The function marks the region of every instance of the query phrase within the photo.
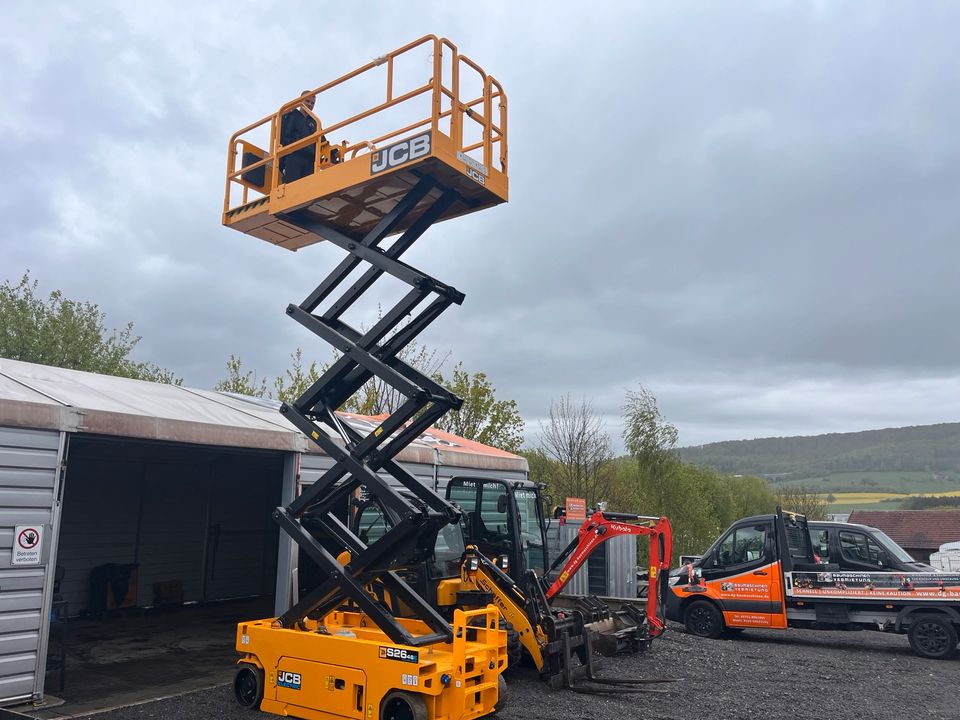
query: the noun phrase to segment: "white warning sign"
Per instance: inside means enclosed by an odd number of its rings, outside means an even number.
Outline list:
[[[14,540],[11,561],[11,565],[39,565],[41,561],[41,553],[43,533],[43,525],[17,525],[14,531]]]

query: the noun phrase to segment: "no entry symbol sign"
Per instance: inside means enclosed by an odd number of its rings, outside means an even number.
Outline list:
[[[41,561],[41,550],[43,534],[43,525],[17,525],[14,534],[15,541],[10,565],[39,565]]]

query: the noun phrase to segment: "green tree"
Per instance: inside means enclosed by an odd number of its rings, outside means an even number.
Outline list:
[[[662,513],[670,487],[671,477],[680,461],[676,449],[678,434],[677,428],[662,417],[655,398],[649,391],[641,386],[638,391],[628,390],[624,407],[624,429],[622,435],[626,449],[636,464],[636,488],[646,500],[650,501],[658,513]]]
[[[258,379],[256,371],[251,370],[244,372],[242,368],[242,362],[239,357],[232,354],[226,364],[228,374],[227,378],[217,383],[213,388],[218,391],[234,393],[249,396],[262,398],[268,396],[266,379],[262,378]]]
[[[523,439],[524,424],[514,400],[497,399],[495,388],[485,373],[468,373],[459,362],[448,380],[439,372],[439,353],[424,346],[418,346],[405,353],[403,360],[462,398],[464,402],[460,410],[447,413],[435,425],[439,429],[511,452],[519,452]],[[256,397],[269,397],[285,402],[291,402],[301,396],[338,358],[321,366],[314,362],[305,367],[302,350],[298,348],[291,356],[291,367],[269,382],[252,370],[245,370],[239,356],[231,355],[226,364],[227,377],[216,384],[214,389]],[[366,415],[390,414],[398,408],[405,397],[378,378],[372,378],[338,409],[342,411]]]
[[[305,370],[303,364],[302,350],[298,347],[295,352],[291,354],[291,367],[285,370],[283,374],[274,379],[274,397],[282,402],[291,403],[297,399],[311,386],[319,379],[321,375],[314,360]]]
[[[468,373],[459,362],[454,368],[449,379],[445,379],[439,372],[434,379],[463,400],[463,404],[459,410],[452,410],[437,420],[436,427],[447,432],[511,452],[518,452],[523,442],[524,423],[514,400],[498,400],[494,386],[484,372]]]
[[[762,478],[750,476],[726,476],[715,470],[681,462],[676,449],[678,434],[676,428],[661,415],[654,396],[642,387],[638,392],[628,391],[624,411],[624,443],[630,455],[618,465],[617,484],[629,490],[628,510],[646,515],[663,515],[669,518],[673,529],[673,550],[675,555],[702,552],[730,523],[739,518],[773,511],[776,501],[773,493]]]
[[[38,292],[38,282],[31,279],[28,271],[16,285],[6,280],[0,287],[0,356],[11,359],[104,374],[181,385],[182,380],[169,371],[153,363],[133,360],[130,356],[142,337],[135,335],[132,321],[120,330],[105,327],[106,314],[94,303],[66,298],[61,291],[55,290],[44,299]]]

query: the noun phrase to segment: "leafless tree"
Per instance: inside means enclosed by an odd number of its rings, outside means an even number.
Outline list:
[[[540,424],[539,449],[556,463],[556,476],[550,484],[552,491],[557,499],[563,496],[584,497],[589,507],[606,498],[611,480],[611,461],[613,456],[610,439],[601,416],[595,413],[590,402],[584,399],[576,406],[567,395],[552,403],[549,412],[549,420]]]
[[[776,496],[777,504],[785,510],[802,514],[809,520],[825,520],[827,516],[827,499],[804,486],[785,486],[777,489]]]

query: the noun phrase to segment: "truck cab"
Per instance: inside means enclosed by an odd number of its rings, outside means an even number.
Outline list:
[[[930,572],[927,566],[913,561],[886,536],[874,528],[838,523],[808,524],[804,516],[777,510],[776,514],[750,517],[736,522],[715,541],[703,555],[670,574],[666,618],[683,623],[691,634],[714,639],[730,629],[799,627],[821,630],[854,630],[869,629],[907,634],[914,653],[929,659],[945,659],[955,654],[960,628],[960,574]]]
[[[819,562],[838,565],[840,570],[872,572],[879,571],[917,573],[937,572],[932,566],[917,561],[881,530],[870,526],[847,523],[823,521],[809,521],[808,526],[815,555]]]

